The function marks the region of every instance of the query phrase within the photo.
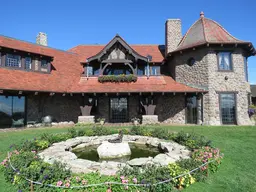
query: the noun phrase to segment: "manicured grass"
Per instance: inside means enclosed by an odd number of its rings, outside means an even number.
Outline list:
[[[218,147],[225,155],[222,165],[218,172],[209,176],[208,180],[204,183],[197,183],[184,190],[184,192],[213,191],[235,191],[239,192],[244,191],[256,191],[256,149],[255,151],[256,143],[256,127],[247,127],[229,126],[223,127],[187,126],[182,127],[180,126],[167,126],[165,127],[171,130],[176,131],[182,130],[186,132],[194,132],[206,136],[213,141],[214,146]],[[51,133],[55,133],[67,131],[68,128],[42,128],[38,129],[35,129],[12,132],[0,132],[0,140],[1,144],[0,149],[0,161],[5,158],[11,144],[20,142],[24,139],[31,139],[40,135],[41,134],[46,132]],[[9,192],[17,191],[11,184],[5,182],[3,175],[0,172],[0,191]]]

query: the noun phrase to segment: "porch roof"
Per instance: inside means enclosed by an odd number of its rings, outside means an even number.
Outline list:
[[[138,77],[137,81],[136,82],[128,83],[123,82],[121,83],[114,83],[110,82],[102,83],[98,82],[98,77],[89,77],[88,79],[85,77],[81,77],[80,81],[78,84],[74,84],[72,88],[71,87],[71,92],[75,93],[79,93],[83,92],[88,93],[130,93],[157,92],[207,92],[206,90],[195,88],[176,82],[175,80],[168,76],[151,76],[148,78],[145,76],[141,77]]]

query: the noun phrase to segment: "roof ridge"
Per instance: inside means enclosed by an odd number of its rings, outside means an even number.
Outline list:
[[[242,42],[248,42],[243,40],[242,40],[235,37],[228,32],[224,27],[214,20],[213,20],[209,18],[204,18],[207,19],[219,26],[224,32],[236,40]]]
[[[26,43],[28,43],[32,45],[38,46],[44,48],[52,49],[68,53],[72,54],[76,54],[75,53],[60,49],[48,46],[41,45],[36,43],[34,43],[27,41],[19,39],[12,37],[7,36],[0,34],[0,37],[6,38],[14,40],[19,41]]]
[[[68,50],[81,46],[105,46],[108,44],[78,44],[80,45],[75,45],[77,46],[72,47],[69,49]],[[128,44],[131,46],[162,46],[166,44],[152,44],[148,43],[150,44]]]
[[[205,32],[205,20],[204,22],[205,17],[201,17],[202,21],[203,29],[204,38],[206,42],[208,42]]]

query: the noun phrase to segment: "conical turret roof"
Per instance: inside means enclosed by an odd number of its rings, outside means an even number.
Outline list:
[[[205,44],[246,44],[252,47],[253,47],[250,42],[244,41],[238,39],[233,36],[228,32],[218,23],[217,22],[210,19],[204,17],[204,13],[202,11],[200,14],[200,18],[192,25],[182,39],[177,48],[174,52],[198,46]],[[254,48],[250,51],[255,54],[255,50]]]

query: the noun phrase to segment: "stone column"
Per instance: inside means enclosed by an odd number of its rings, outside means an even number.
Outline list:
[[[202,94],[199,94],[197,97],[197,124],[200,125],[202,124]]]

